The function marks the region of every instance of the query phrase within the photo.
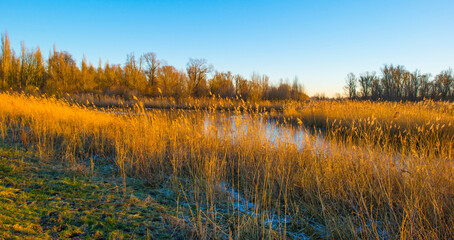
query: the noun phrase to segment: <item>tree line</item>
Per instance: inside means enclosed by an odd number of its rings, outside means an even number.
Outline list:
[[[442,100],[454,100],[454,77],[452,69],[444,70],[432,78],[430,74],[422,74],[417,70],[411,72],[406,70],[404,66],[400,65],[395,66],[391,64],[389,65],[384,65],[379,74],[375,72],[366,72],[357,76],[353,73],[349,73],[346,78],[346,84],[344,89],[348,98],[353,99],[376,100],[399,101],[417,101],[425,99]]]
[[[120,95],[124,97],[131,97],[135,95],[141,95],[153,97],[166,97],[180,100],[189,97],[197,98],[214,96],[225,98],[232,98],[236,97],[246,100],[254,101],[263,100],[303,100],[308,98],[302,86],[296,77],[291,85],[288,81],[281,81],[278,86],[270,85],[268,76],[255,73],[248,79],[238,74],[215,71],[212,65],[209,65],[205,59],[190,59],[185,70],[180,70],[158,59],[155,53],[150,52],[137,57],[133,54],[129,54],[124,65],[111,65],[107,63],[102,65],[101,60],[96,68],[84,58],[78,65],[71,54],[65,51],[57,51],[55,46],[45,61],[39,47],[31,50],[26,48],[22,41],[21,52],[19,56],[11,48],[8,34],[4,33],[1,40],[0,71],[0,91],[10,90],[21,91],[32,93],[37,92],[55,95],[61,95],[65,93],[94,93],[114,95]]]

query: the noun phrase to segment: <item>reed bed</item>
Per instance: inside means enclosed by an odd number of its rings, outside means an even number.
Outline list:
[[[428,155],[436,155],[451,158],[454,146],[454,104],[449,102],[436,102],[429,100],[421,102],[408,102],[404,103],[388,102],[353,101],[320,101],[302,105],[289,104],[284,107],[283,113],[271,114],[274,119],[291,123],[295,125],[304,125],[309,128],[322,129],[325,135],[340,141],[369,146],[375,145],[382,149],[389,149],[401,151],[405,154]]]
[[[345,136],[352,136],[351,132],[360,131],[367,135],[378,134],[386,141],[392,135],[373,132],[375,123],[355,130],[335,130],[357,125],[338,125],[328,121],[327,128],[331,135],[321,145],[317,136],[307,136],[302,149],[283,138],[270,143],[260,122],[268,113],[252,109],[246,117],[237,117],[233,122],[221,120],[242,111],[238,108],[220,117],[213,113],[216,108],[186,112],[180,110],[164,111],[158,110],[146,111],[140,101],[136,101],[134,108],[121,114],[108,113],[103,109],[72,104],[51,98],[2,93],[0,97],[0,133],[3,141],[14,141],[39,152],[43,161],[62,161],[82,165],[99,155],[116,166],[119,175],[145,178],[150,184],[167,186],[182,207],[189,207],[191,214],[186,218],[199,238],[270,239],[332,238],[393,239],[454,239],[454,166],[451,153],[452,145],[446,140],[440,141],[434,137],[427,138],[425,144],[409,145],[408,150],[365,141],[345,141]],[[387,117],[395,113],[385,103],[367,103],[349,102],[349,108],[356,107],[356,111],[345,112],[340,103],[326,102],[323,109],[299,110],[297,117],[301,119],[318,116],[344,122],[375,118],[383,124],[392,121]],[[453,114],[429,105],[407,109],[406,105],[394,104],[400,115],[414,117],[406,120],[391,118],[394,124],[419,124],[434,120],[446,125],[438,128],[442,138],[449,137]],[[421,136],[430,129],[425,127]],[[128,194],[126,184],[123,191]]]
[[[240,98],[223,98],[218,96],[212,95],[209,97],[202,97],[198,98],[188,97],[177,99],[170,97],[150,97],[142,96],[136,97],[132,95],[130,96],[108,95],[104,94],[82,93],[75,94],[67,94],[60,97],[70,102],[84,105],[88,103],[100,108],[133,108],[137,101],[140,101],[145,109],[172,109],[195,110],[208,110],[212,109],[228,111],[251,109],[258,111],[275,111],[282,112],[285,105],[297,103],[292,100],[280,101],[274,101],[264,100],[253,102],[246,102]]]

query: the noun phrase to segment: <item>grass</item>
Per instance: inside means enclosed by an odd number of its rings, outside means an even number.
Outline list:
[[[259,238],[368,239],[454,239],[454,186],[451,132],[452,114],[437,103],[413,107],[402,103],[394,104],[395,108],[389,111],[390,103],[322,102],[316,105],[289,107],[283,112],[288,120],[292,110],[302,123],[320,119],[324,124],[326,138],[323,145],[318,144],[317,136],[307,136],[302,150],[284,141],[272,143],[266,138],[266,131],[259,122],[270,114],[259,109],[246,110],[246,106],[236,107],[230,112],[220,112],[221,116],[210,113],[217,107],[187,113],[179,110],[165,111],[145,111],[142,103],[136,100],[133,110],[120,115],[107,113],[100,109],[71,104],[51,98],[32,97],[5,93],[0,95],[0,135],[4,141],[16,143],[36,153],[39,162],[57,162],[70,169],[83,165],[90,172],[103,166],[114,166],[119,197],[128,198],[131,187],[131,177],[152,186],[163,186],[174,199],[176,208],[184,213],[181,217],[195,237],[203,239],[214,238],[255,239]],[[221,119],[247,111],[250,117],[236,119],[230,123]],[[398,134],[428,121],[433,125],[425,127],[418,133],[408,130],[406,135]],[[410,144],[395,141],[395,133]],[[399,113],[400,119],[395,117],[396,108]],[[440,122],[438,129],[434,121]]]
[[[0,238],[5,239],[129,239],[182,239],[191,237],[191,233],[185,225],[183,220],[177,218],[177,209],[176,204],[171,197],[167,196],[158,188],[151,188],[138,180],[128,179],[128,183],[131,187],[126,198],[121,190],[121,183],[106,165],[104,169],[95,169],[93,173],[87,172],[87,168],[82,166],[75,168],[64,163],[43,162],[31,152],[26,152],[24,148],[0,142]]]

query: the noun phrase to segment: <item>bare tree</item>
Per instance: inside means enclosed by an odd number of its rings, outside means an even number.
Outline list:
[[[356,89],[357,85],[357,81],[356,77],[353,73],[349,73],[347,76],[346,80],[346,84],[344,88],[345,91],[348,97],[348,98],[352,99],[356,98],[357,94],[357,90]]]
[[[412,76],[411,78],[411,73],[407,71],[405,71],[402,76],[402,99],[408,100],[411,98],[412,94],[412,86],[411,82]]]
[[[161,96],[172,97],[178,101],[182,98],[186,97],[187,91],[187,77],[185,72],[177,70],[174,66],[166,65],[161,67],[160,67],[158,72],[159,86],[161,90]]]
[[[307,98],[307,95],[305,94],[303,85],[298,82],[299,81],[297,76],[295,76],[293,81],[292,88],[291,98],[295,100],[303,100]]]
[[[251,75],[251,80],[249,84],[250,88],[249,87],[250,91],[249,99],[253,101],[257,101],[262,99],[264,96],[269,87],[269,77],[266,75],[261,75],[257,72],[253,72]]]
[[[402,65],[393,66],[392,64],[390,65],[385,65],[382,71],[383,76],[382,81],[383,93],[383,97],[387,100],[397,100],[402,98],[402,88],[403,78],[406,71]]]
[[[11,74],[12,56],[12,51],[11,49],[9,37],[7,32],[5,32],[1,39],[2,46],[1,47],[0,68],[0,75],[1,81],[0,90],[3,89],[7,89],[9,84],[9,79]]]
[[[190,58],[186,68],[188,77],[189,79],[189,84],[190,90],[192,95],[197,97],[204,96],[208,92],[207,83],[207,75],[212,71],[213,67],[210,65],[208,65],[206,60],[204,59],[194,59]]]
[[[143,71],[142,66],[142,59],[140,59],[136,60],[134,53],[132,53],[127,56],[127,60],[125,65],[124,68],[124,82],[126,86],[132,89],[138,90],[142,90],[145,88],[146,82],[146,77]]]
[[[418,70],[415,70],[410,76],[410,89],[409,100],[414,101],[416,101],[417,100],[420,89],[421,83],[421,77],[422,77]]]
[[[209,85],[211,93],[215,95],[215,96],[226,97],[233,97],[235,93],[235,88],[233,83],[234,75],[230,72],[216,72],[211,80],[210,79]]]
[[[451,97],[454,80],[452,74],[452,69],[448,69],[448,70],[443,71],[439,74],[435,76],[434,82],[436,85],[437,93],[437,97],[441,99],[445,100]]]
[[[375,72],[370,73],[368,72],[361,74],[358,80],[361,88],[360,94],[363,99],[370,99],[372,90],[372,86],[374,79],[375,81],[376,75],[375,77]]]
[[[144,71],[147,77],[148,87],[149,87],[151,92],[154,93],[155,89],[152,89],[155,87],[159,68],[161,64],[161,62],[157,60],[156,55],[155,53],[151,52],[150,52],[143,55],[142,58],[146,65],[146,67]]]
[[[54,45],[53,51],[48,59],[47,67],[47,71],[48,79],[46,82],[46,89],[48,92],[55,93],[71,92],[75,90],[76,83],[77,79],[77,73],[79,70],[71,54],[65,51],[60,52],[56,51],[56,47]]]
[[[87,65],[87,61],[85,56],[84,56],[82,61],[81,66],[79,73],[79,78],[77,83],[76,81],[76,86],[78,91],[88,92],[92,92],[100,81],[96,81],[97,74],[95,69],[91,63]]]
[[[246,78],[238,74],[234,76],[235,84],[235,92],[236,96],[241,97],[239,98],[245,99],[249,98],[250,92],[250,86]]]
[[[374,77],[376,78],[372,81],[371,92],[371,99],[375,100],[379,100],[382,96],[382,87],[380,83],[380,79],[378,77]]]

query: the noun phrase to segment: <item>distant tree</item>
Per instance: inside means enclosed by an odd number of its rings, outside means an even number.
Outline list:
[[[288,81],[281,81],[277,89],[277,94],[278,92],[277,99],[280,100],[287,100],[292,98],[292,89]]]
[[[308,98],[307,94],[304,92],[304,88],[303,85],[298,82],[298,78],[299,77],[295,76],[293,82],[291,90],[291,98],[298,101],[301,100],[307,100]]]
[[[452,97],[454,78],[453,80],[452,69],[448,69],[443,71],[439,74],[435,76],[434,82],[436,86],[437,96],[437,98],[444,100],[448,100],[447,99]]]
[[[125,65],[124,68],[124,77],[123,82],[125,86],[130,88],[131,89],[142,91],[145,89],[146,81],[146,77],[143,71],[142,66],[142,59],[136,60],[135,55],[132,53],[127,56],[127,60]]]
[[[402,89],[403,78],[406,72],[405,68],[401,65],[396,66],[390,65],[385,65],[382,69],[382,76],[383,98],[387,100],[398,100],[402,98]]]
[[[31,79],[29,79],[33,86],[35,86],[40,89],[43,89],[46,84],[47,76],[47,74],[45,70],[44,62],[40,48],[38,47],[35,52],[32,53],[30,57]]]
[[[235,88],[233,82],[234,77],[231,72],[221,73],[223,72],[216,72],[209,82],[209,86],[210,92],[216,96],[219,96],[224,98],[229,97],[233,97],[235,94]]]
[[[189,88],[192,96],[199,97],[206,96],[208,92],[207,80],[207,76],[212,70],[214,68],[206,63],[208,62],[204,59],[194,59],[190,58],[186,68],[189,81]]]
[[[45,90],[50,93],[54,94],[55,93],[73,92],[76,88],[76,82],[78,69],[75,62],[72,57],[72,55],[67,52],[57,52],[55,46],[48,59],[47,70],[48,79],[46,82]]]
[[[12,55],[12,59],[10,71],[9,73],[8,86],[14,90],[21,90],[21,81],[20,76],[21,78],[21,60],[20,58],[15,56],[15,52],[13,50]]]
[[[346,80],[346,84],[344,88],[348,98],[351,99],[355,99],[357,96],[357,89],[356,91],[357,85],[357,81],[356,77],[353,73],[349,73],[347,76]]]
[[[263,92],[261,88],[261,77],[259,73],[253,72],[251,76],[251,79],[249,83],[250,87],[250,95],[248,99],[248,100],[257,101],[261,100],[263,96]]]
[[[303,87],[299,84],[298,85],[298,80],[296,76],[293,81],[292,85],[289,84],[289,80],[281,80],[278,86],[269,86],[264,97],[264,99],[271,100],[287,100],[291,99],[299,101],[300,100],[306,100],[309,98],[304,92],[304,91]]]
[[[96,69],[95,79],[96,85],[96,90],[97,92],[101,92],[105,90],[105,86],[106,78],[104,72],[104,70],[102,65],[102,61],[103,60],[99,59],[98,67]]]
[[[158,91],[161,96],[172,97],[178,101],[180,99],[186,97],[188,93],[187,88],[188,79],[185,73],[176,69],[175,67],[167,65],[160,67],[158,73],[157,78],[159,85]]]
[[[213,67],[204,59],[190,59],[184,72],[157,59],[155,53],[149,52],[137,59],[134,54],[127,55],[126,62],[123,66],[104,64],[100,61],[97,68],[87,62],[85,55],[80,65],[76,64],[71,54],[64,51],[56,51],[55,46],[45,61],[39,48],[28,50],[23,43],[21,45],[21,53],[18,57],[11,47],[9,35],[5,32],[1,37],[0,66],[0,91],[9,89],[30,92],[38,91],[51,94],[59,94],[75,92],[92,92],[119,95],[128,98],[138,94],[142,94],[180,99],[190,96],[195,97],[206,97],[210,91],[214,95],[224,97],[236,97],[253,102],[261,100],[285,100],[289,99],[300,100],[307,99],[303,86],[298,83],[298,77],[294,78],[293,82],[281,80],[278,85],[270,85],[268,76],[253,72],[249,80],[239,75],[234,75],[229,72],[217,72],[210,78]],[[367,72],[360,74],[358,78],[351,72],[346,76],[344,89],[347,97],[351,99],[363,99],[397,101],[402,100],[416,101],[426,98],[437,100],[454,100],[454,76],[451,69],[442,71],[433,78],[428,74],[422,74],[417,70],[413,72],[408,71],[401,65],[390,65],[383,66],[379,75],[374,72]],[[320,99],[324,96],[318,95],[313,98]]]
[[[405,77],[404,90],[406,99],[412,101],[416,101],[418,97],[419,89],[421,85],[421,77],[418,70],[417,70],[412,73],[406,73],[408,74],[408,78],[407,76]]]
[[[250,86],[246,78],[238,74],[234,76],[235,84],[235,95],[243,99],[248,99],[250,95]]]
[[[1,40],[2,44],[1,48],[0,67],[0,79],[1,81],[0,90],[5,90],[9,88],[10,79],[12,74],[11,72],[12,68],[13,60],[13,56],[11,48],[10,43],[9,37],[7,32],[5,32],[4,36],[3,34]]]
[[[270,77],[265,74],[262,74],[262,75],[259,82],[260,89],[262,96],[264,95],[269,88],[270,85],[269,82]]]
[[[378,77],[375,77],[373,81],[372,80],[371,91],[371,99],[376,100],[380,99],[382,96],[382,87],[380,83],[380,81]]]
[[[295,99],[297,94],[299,91],[298,77],[296,76],[295,76],[292,84],[291,91],[292,99]]]
[[[371,98],[372,90],[373,86],[372,86],[375,79],[376,78],[375,73],[375,72],[370,73],[368,72],[361,74],[358,80],[359,84],[361,88],[360,91],[360,96],[364,99],[369,99]]]
[[[20,84],[19,88],[22,89],[28,88],[27,87],[28,83],[27,82],[27,78],[29,67],[28,69],[27,62],[28,54],[26,51],[25,45],[23,41],[21,43],[21,53],[20,72]]]
[[[101,83],[100,81],[101,89],[102,89],[105,91],[106,91],[110,88],[118,86],[118,85],[115,80],[115,77],[114,72],[111,67],[109,63],[106,63],[103,71],[102,77],[100,77]]]
[[[143,55],[142,58],[146,65],[145,69],[145,73],[147,78],[147,92],[153,95],[156,95],[157,91],[157,77],[159,69],[161,62],[157,60],[156,55],[155,53],[151,52],[150,52]]]
[[[412,96],[412,84],[411,79],[412,81],[411,73],[407,71],[405,71],[402,75],[402,84],[401,99],[406,100],[410,100],[410,99]]]
[[[44,87],[46,74],[40,49],[38,47],[35,52],[26,50],[24,42],[22,45],[21,63],[20,76],[20,88],[28,92],[33,92]]]
[[[326,100],[329,98],[327,98],[325,93],[315,93],[311,98],[314,100]]]
[[[309,99],[309,96],[305,93],[304,86],[298,82],[298,78],[296,75],[294,79],[293,77],[292,92],[292,99],[298,101],[305,100]]]
[[[86,57],[84,56],[82,61],[80,70],[79,79],[77,83],[77,91],[82,92],[93,92],[96,87],[96,83],[97,84],[95,80],[97,76],[96,70],[94,68],[92,64],[87,64]]]
[[[430,81],[429,82],[430,75],[423,75],[419,77],[419,85],[420,83],[419,95],[421,99],[428,98],[430,98],[431,94],[431,85],[432,85]]]
[[[429,81],[430,75],[428,74],[421,74],[418,70],[411,72],[405,70],[404,66],[400,65],[395,66],[391,65],[385,65],[381,70],[381,77],[375,75],[375,72],[370,73],[368,72],[361,74],[357,80],[360,88],[358,94],[363,99],[399,101],[400,100],[407,100],[414,101],[425,98],[439,99],[448,97],[453,92],[453,84],[449,80],[445,81],[442,81],[442,74],[439,75],[438,81]],[[345,92],[350,98],[353,91],[348,91],[353,89],[355,85],[353,79],[354,75],[350,75],[346,80]],[[447,85],[451,85],[451,87],[441,87]]]

